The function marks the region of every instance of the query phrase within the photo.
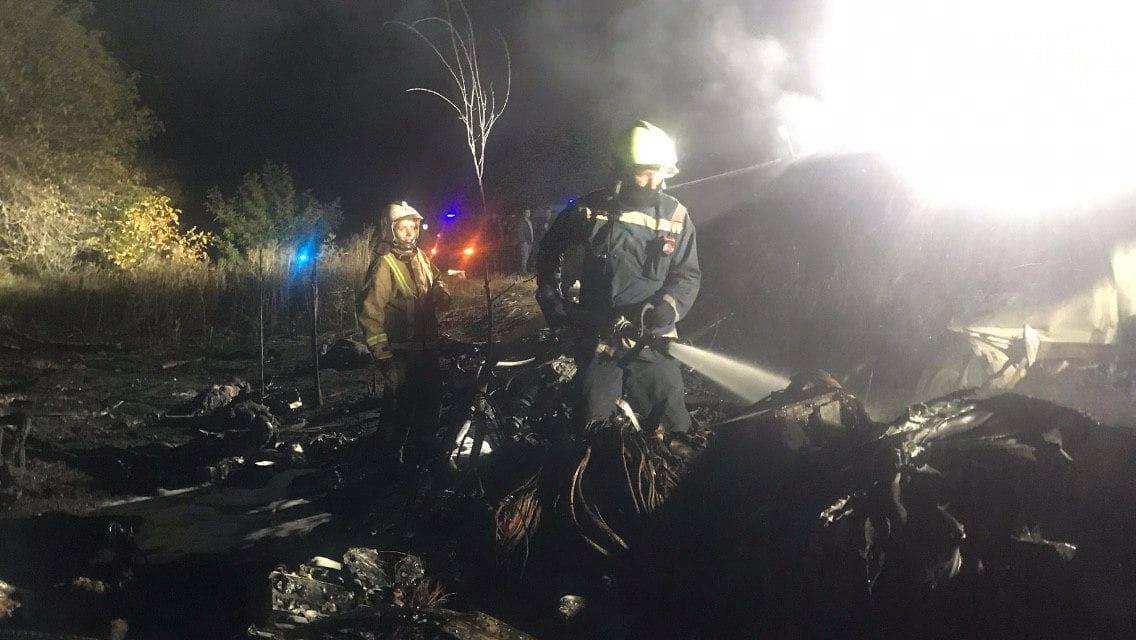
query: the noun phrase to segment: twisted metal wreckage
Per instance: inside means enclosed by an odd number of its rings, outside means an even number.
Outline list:
[[[892,423],[873,422],[857,399],[826,373],[797,376],[788,388],[689,436],[666,439],[640,430],[632,417],[614,418],[571,440],[562,437],[572,365],[561,356],[520,365],[499,378],[464,375],[484,368],[453,360],[449,423],[465,426],[447,460],[468,465],[442,479],[438,473],[408,473],[372,444],[383,417],[365,398],[352,407],[330,407],[301,421],[247,405],[248,386],[202,394],[198,419],[238,425],[234,432],[202,436],[211,446],[185,445],[167,453],[184,477],[189,453],[214,459],[193,477],[217,486],[268,486],[290,469],[281,499],[271,510],[251,509],[239,545],[298,534],[290,544],[343,542],[342,560],[318,556],[292,570],[279,567],[267,576],[273,614],[248,629],[252,637],[382,637],[411,628],[429,638],[530,638],[492,615],[445,609],[450,602],[492,610],[541,637],[751,637],[790,632],[810,636],[953,636],[996,633],[1115,635],[1136,628],[1136,486],[1136,436],[1101,424],[1071,409],[1014,394],[981,399],[963,392],[914,406]],[[475,416],[493,422],[485,448],[464,443]],[[360,547],[359,542],[389,543],[393,538],[415,555]],[[134,541],[143,550],[159,538],[171,545],[157,524]],[[116,474],[163,468],[161,464],[130,464],[120,455]],[[695,410],[704,424],[721,416],[721,406]],[[137,504],[110,508],[111,516],[143,513]],[[426,566],[436,567],[440,578],[426,577]]]

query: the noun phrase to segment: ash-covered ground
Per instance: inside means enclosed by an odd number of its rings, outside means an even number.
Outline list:
[[[478,584],[491,584],[510,572],[496,576],[489,503],[482,488],[471,488],[467,478],[430,481],[375,436],[383,427],[383,388],[360,345],[333,334],[321,334],[323,407],[316,407],[308,336],[270,336],[267,341],[262,395],[258,345],[247,337],[221,333],[215,341],[173,351],[151,342],[115,343],[90,335],[60,335],[8,322],[0,346],[0,380],[4,413],[12,419],[3,444],[0,575],[6,605],[0,629],[35,629],[101,637],[128,629],[129,637],[235,637],[252,623],[269,619],[268,572],[279,563],[304,561],[317,552],[338,555],[350,545],[432,554],[456,546],[432,572],[443,575],[451,600],[474,602],[491,595]],[[502,357],[536,357],[545,359],[493,383],[508,387],[539,378],[541,366],[558,355],[537,343],[542,321],[534,300],[532,279],[510,277],[494,280],[494,327]],[[446,378],[429,382],[446,388],[444,424],[454,423],[469,400],[473,375],[466,362],[474,362],[487,328],[480,288],[466,282],[453,309],[444,315],[445,332],[457,351],[447,358]],[[694,410],[708,421],[720,413],[721,400],[703,384],[692,380],[692,394],[708,407]],[[501,461],[504,452],[485,463],[507,470],[499,481],[509,483],[530,466]],[[564,383],[542,390],[544,402],[564,403]],[[467,564],[489,573],[470,583]],[[510,389],[493,389],[502,398]]]
[[[260,395],[257,350],[204,346],[189,353],[46,338],[12,327],[4,333],[4,394],[9,413],[29,416],[25,461],[5,455],[4,518],[0,521],[3,636],[20,630],[110,638],[396,638],[1127,637],[1134,631],[1136,490],[1136,437],[1072,409],[1019,395],[951,398],[912,406],[896,419],[874,419],[840,381],[820,372],[795,376],[789,388],[749,406],[721,395],[690,371],[688,401],[702,428],[685,438],[661,439],[619,419],[576,439],[562,439],[572,366],[541,328],[529,282],[495,284],[502,359],[534,361],[495,374],[479,397],[475,371],[484,356],[473,341],[485,330],[482,302],[469,293],[445,319],[453,347],[446,359],[444,425],[462,421],[485,398],[498,423],[475,466],[459,451],[452,465],[414,466],[385,442],[381,386],[352,344],[324,335],[324,406],[315,409],[306,339],[296,336],[269,340],[265,396]],[[5,452],[21,427],[12,419]]]

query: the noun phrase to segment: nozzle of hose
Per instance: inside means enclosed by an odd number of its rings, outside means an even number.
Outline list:
[[[613,323],[612,330],[612,334],[616,336],[633,340],[637,340],[640,336],[638,329],[625,317],[621,316]]]
[[[642,338],[648,341],[649,346],[654,350],[665,355],[670,355],[669,352],[671,345],[677,343],[677,339],[673,337],[653,336],[649,336]]]

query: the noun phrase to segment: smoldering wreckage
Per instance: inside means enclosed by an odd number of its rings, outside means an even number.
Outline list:
[[[982,399],[966,391],[912,406],[894,422],[874,422],[856,396],[821,371],[796,376],[787,387],[745,408],[716,398],[694,380],[691,405],[699,430],[669,439],[640,430],[633,415],[616,416],[573,441],[561,438],[574,365],[548,334],[518,347],[531,357],[497,365],[475,346],[455,344],[445,359],[448,447],[428,472],[399,462],[400,448],[389,444],[381,397],[367,393],[312,409],[291,390],[260,391],[239,378],[206,388],[177,413],[153,418],[197,432],[185,445],[91,450],[78,457],[37,438],[34,419],[15,414],[4,418],[0,478],[7,501],[19,501],[27,457],[64,459],[125,494],[151,496],[107,505],[83,516],[43,515],[21,521],[22,535],[8,530],[0,595],[0,638],[112,637],[435,638],[479,639],[665,637],[1127,637],[1136,629],[1135,436],[1059,405],[1010,393]],[[324,354],[325,365],[369,375],[362,347],[342,340]]]

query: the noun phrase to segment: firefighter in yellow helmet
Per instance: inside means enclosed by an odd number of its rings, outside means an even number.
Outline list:
[[[633,344],[625,339],[627,323],[641,336],[676,337],[675,323],[691,308],[697,295],[701,277],[693,224],[683,204],[663,191],[665,180],[678,172],[675,143],[664,131],[642,120],[618,138],[615,151],[620,173],[614,185],[583,197],[560,214],[541,242],[538,254],[538,301],[550,327],[569,325],[583,332],[582,347],[576,355],[578,367],[574,422],[579,426],[609,417],[621,396],[626,398],[645,428],[663,427],[675,431],[687,431],[692,423],[684,401],[684,387],[678,362],[663,353]],[[565,299],[561,286],[563,255],[575,246],[584,249],[579,305]]]
[[[385,381],[385,395],[389,402],[391,430],[387,434],[401,450],[412,432],[417,435],[415,445],[426,445],[436,430],[440,405],[440,395],[437,345],[439,336],[437,313],[448,307],[450,298],[437,269],[417,244],[423,217],[405,201],[388,205],[380,217],[380,239],[358,303],[358,315],[367,345]]]

